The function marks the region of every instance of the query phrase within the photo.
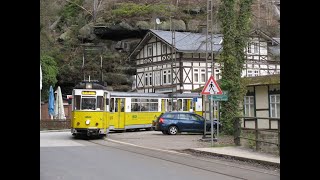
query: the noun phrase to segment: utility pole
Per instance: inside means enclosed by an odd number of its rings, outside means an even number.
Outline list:
[[[206,36],[206,65],[205,82],[207,82],[209,78],[209,67],[208,67],[211,63],[211,74],[214,75],[213,60],[213,46],[212,42],[213,34],[212,36],[213,30],[213,15],[212,6],[213,8],[212,0],[207,0],[207,17]],[[209,117],[211,114],[211,100],[209,100],[209,96],[205,95],[204,102],[204,117],[207,118],[208,116],[207,114],[209,109]],[[207,137],[206,136],[206,123],[204,123],[204,131],[203,138]],[[208,57],[209,55],[208,50],[209,52],[208,47],[210,45],[211,54],[210,61]],[[210,36],[210,40],[208,40],[209,38],[209,34]]]
[[[174,81],[177,80],[176,67],[176,57],[175,34],[175,28],[173,24],[173,19],[172,21],[173,16],[171,16],[170,19],[170,30],[172,33],[172,39],[171,56],[171,76],[172,94],[172,107],[171,105],[172,110],[177,110],[177,81],[174,85]],[[175,108],[173,107],[174,103],[173,101],[174,99],[174,94],[175,96],[176,103]]]

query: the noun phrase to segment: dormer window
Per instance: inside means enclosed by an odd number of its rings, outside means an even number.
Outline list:
[[[147,47],[148,56],[152,56],[153,55],[152,52],[152,46],[151,45]]]

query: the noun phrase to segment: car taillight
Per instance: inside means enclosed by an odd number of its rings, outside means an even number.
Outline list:
[[[159,123],[164,123],[164,119],[162,118],[160,118],[159,121]]]

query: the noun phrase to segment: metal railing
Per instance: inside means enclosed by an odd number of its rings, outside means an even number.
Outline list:
[[[40,130],[53,130],[66,129],[70,129],[71,125],[71,120],[69,119],[41,119],[40,122]]]
[[[260,143],[264,143],[273,144],[277,146],[280,153],[280,118],[260,117],[235,117],[234,122],[234,143],[239,146],[241,145],[240,140],[241,138],[244,139],[255,141],[256,150],[259,150],[260,148]],[[278,134],[278,143],[270,142],[271,141],[266,141],[259,139],[259,132],[262,132],[260,131],[264,131],[276,133]],[[269,127],[267,128],[259,128],[258,123],[258,119],[268,119],[269,121]],[[242,130],[254,131],[255,134],[255,138],[249,138],[241,136],[241,131],[244,131]],[[250,128],[246,127],[246,122],[250,121],[248,122],[254,122],[254,128]],[[271,127],[272,121],[276,121],[277,123],[277,127],[276,129]],[[241,119],[243,119],[243,127],[241,127]]]

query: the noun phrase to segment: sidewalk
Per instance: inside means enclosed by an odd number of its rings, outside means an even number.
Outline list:
[[[213,155],[227,157],[231,157],[235,159],[241,160],[245,160],[254,161],[263,164],[271,165],[275,166],[280,167],[280,157],[278,156],[273,155],[260,152],[256,152],[252,150],[238,146],[230,146],[226,147],[221,147],[201,148],[195,148],[187,149],[196,152],[200,152]]]

